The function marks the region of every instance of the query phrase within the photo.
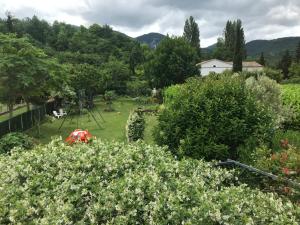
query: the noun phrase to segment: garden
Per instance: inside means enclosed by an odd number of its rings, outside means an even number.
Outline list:
[[[300,85],[287,79],[283,83],[280,71],[267,68],[260,72],[238,72],[226,71],[221,74],[210,74],[204,77],[199,76],[196,65],[200,52],[183,37],[167,37],[153,50],[115,32],[108,26],[73,27],[63,23],[55,23],[49,27],[49,39],[37,40],[33,35],[0,34],[0,102],[9,110],[0,124],[1,131],[4,135],[0,137],[0,224],[252,224],[300,224]],[[19,22],[20,29],[30,27],[31,19]],[[24,102],[25,108],[16,108],[17,102]],[[241,21],[230,24],[234,26],[241,26]]]

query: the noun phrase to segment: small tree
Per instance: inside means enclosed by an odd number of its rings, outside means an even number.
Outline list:
[[[291,66],[292,62],[292,58],[289,52],[289,50],[286,50],[280,61],[279,60],[278,68],[282,70],[283,75],[284,79],[288,79],[289,77],[289,67]]]
[[[259,59],[258,62],[258,63],[262,65],[263,66],[265,66],[265,61],[264,54],[262,51]]]
[[[299,63],[300,61],[300,41],[299,41],[296,51],[296,53],[295,58],[297,63]]]

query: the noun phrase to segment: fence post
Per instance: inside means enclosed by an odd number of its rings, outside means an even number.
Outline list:
[[[9,125],[9,132],[11,132],[11,122],[10,124],[11,120],[10,117],[8,121]]]
[[[23,112],[20,116],[21,118],[21,125],[22,131],[24,131],[23,120],[22,116],[23,118],[22,114],[23,116]]]

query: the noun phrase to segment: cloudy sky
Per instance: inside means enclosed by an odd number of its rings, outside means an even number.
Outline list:
[[[201,38],[201,46],[205,47],[216,42],[217,37],[222,35],[225,24],[228,19],[233,20],[239,18],[242,20],[245,31],[247,41],[258,39],[269,39],[288,36],[300,36],[300,0],[194,0],[0,0],[0,16],[4,17],[6,11],[10,11],[16,17],[21,18],[36,15],[50,22],[56,20],[78,25],[83,25],[87,26],[94,23],[105,24],[109,24],[115,29],[125,33],[132,37],[151,32],[156,32],[173,35],[181,35],[183,31],[184,20],[191,15],[195,18],[199,25]]]

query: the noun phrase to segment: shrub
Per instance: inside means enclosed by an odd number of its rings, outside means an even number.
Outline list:
[[[149,96],[151,92],[151,88],[149,86],[148,82],[143,80],[139,80],[138,79],[131,81],[127,82],[127,94],[130,96],[134,97],[145,96]]]
[[[25,152],[13,152],[11,156],[0,156],[0,224],[200,224],[297,224],[300,218],[299,207],[272,194],[267,194],[255,189],[251,189],[244,185],[238,186],[232,186],[226,185],[235,177],[230,171],[215,168],[212,164],[201,161],[188,159],[177,161],[164,149],[140,143],[128,145],[114,142],[105,143],[97,141],[90,145],[80,144],[71,147],[58,141],[54,141],[45,146],[37,146],[34,150]]]
[[[127,121],[126,128],[126,134],[128,142],[136,141],[143,138],[145,127],[145,119],[143,113],[139,110],[133,110],[135,111],[131,112]]]
[[[11,133],[9,133],[3,136],[0,140],[0,154],[3,153],[9,153],[13,148],[18,147],[25,149],[29,149],[33,147],[34,144],[32,138],[27,135],[23,133],[15,132]]]
[[[285,122],[290,120],[294,116],[293,111],[289,106],[283,105],[283,103],[281,95],[281,88],[279,84],[275,81],[265,76],[258,76],[257,78],[251,77],[249,77],[246,81],[246,86],[251,92],[253,96],[255,96],[256,100],[264,106],[272,113],[278,127],[281,127]]]
[[[237,148],[252,143],[256,146],[260,142],[271,141],[274,124],[272,116],[268,110],[260,104],[258,104],[255,98],[245,86],[243,79],[238,77],[224,76],[216,79],[212,78],[207,78],[204,80],[194,79],[177,88],[176,94],[171,101],[167,98],[164,110],[160,114],[158,118],[159,123],[154,132],[155,141],[160,145],[167,145],[173,153],[179,156],[185,155],[195,158],[215,159],[238,158]]]
[[[257,148],[253,156],[253,165],[258,168],[265,171],[272,173],[280,177],[286,178],[294,181],[300,184],[300,151],[295,147],[289,144],[287,139],[280,140],[281,147],[281,151],[275,152],[265,147]],[[282,193],[287,194],[290,198],[294,200],[294,199],[300,203],[300,188],[287,187],[284,182],[273,184],[270,179],[269,181],[265,186],[269,189],[275,186],[275,191],[282,194]]]
[[[289,120],[291,121],[287,121],[286,124],[287,128],[298,129],[300,129],[300,85],[298,84],[290,84],[286,85],[282,85],[282,97],[284,105],[288,106],[289,107],[293,110],[294,114],[294,117]]]
[[[281,71],[279,70],[274,69],[267,67],[265,67],[262,72],[261,75],[267,76],[268,77],[278,82],[281,82],[283,78],[283,75]]]
[[[107,107],[104,110],[108,112],[110,112],[114,111],[113,106],[112,108],[113,102],[114,99],[115,101],[117,94],[116,96],[116,92],[114,91],[106,91],[103,97]]]

